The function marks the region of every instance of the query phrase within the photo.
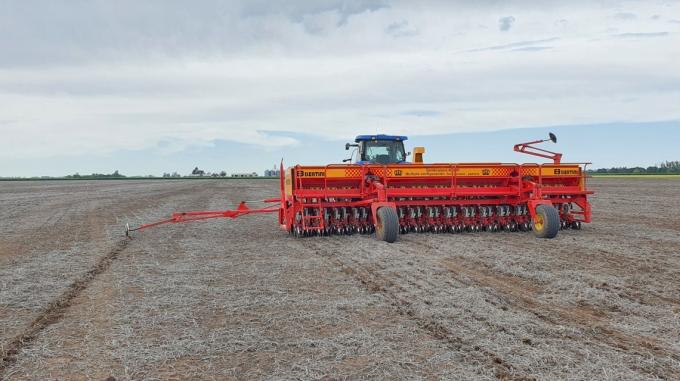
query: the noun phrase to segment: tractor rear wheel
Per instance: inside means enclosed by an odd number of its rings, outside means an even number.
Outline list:
[[[554,238],[557,234],[560,228],[560,218],[557,209],[550,205],[537,205],[535,216],[533,223],[533,229],[534,235],[538,238]]]
[[[381,207],[377,209],[377,223],[375,229],[377,239],[385,241],[389,243],[395,242],[397,240],[399,229],[399,223],[397,214],[395,209],[390,207]]]

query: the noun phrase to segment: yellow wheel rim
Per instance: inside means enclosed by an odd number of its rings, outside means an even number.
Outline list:
[[[543,218],[540,214],[536,214],[534,221],[534,225],[535,229],[539,231],[543,229],[544,222]]]

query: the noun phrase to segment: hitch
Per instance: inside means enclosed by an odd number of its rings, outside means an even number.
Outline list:
[[[278,213],[281,207],[279,198],[273,198],[260,201],[258,202],[270,203],[274,204],[258,209],[252,209],[247,206],[247,201],[241,201],[235,210],[211,211],[200,211],[178,212],[172,214],[170,218],[151,223],[141,225],[137,227],[131,228],[128,222],[125,225],[125,234],[127,238],[131,238],[130,232],[139,231],[160,225],[180,223],[218,218],[236,218],[240,216],[249,214],[272,213]]]

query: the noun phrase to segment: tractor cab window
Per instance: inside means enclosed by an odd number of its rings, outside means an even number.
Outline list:
[[[402,141],[388,140],[379,140],[375,141],[364,141],[361,154],[361,161],[368,161],[380,164],[385,164],[396,163],[405,161],[405,151]]]

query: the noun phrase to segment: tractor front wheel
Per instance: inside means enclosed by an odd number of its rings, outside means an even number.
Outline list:
[[[399,223],[397,214],[395,209],[390,207],[381,207],[377,209],[377,223],[375,229],[377,239],[385,241],[389,243],[395,242],[397,240],[399,229]]]
[[[550,205],[537,205],[535,216],[533,223],[533,229],[534,235],[538,238],[554,238],[557,234],[560,228],[560,218],[557,209]]]

